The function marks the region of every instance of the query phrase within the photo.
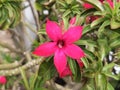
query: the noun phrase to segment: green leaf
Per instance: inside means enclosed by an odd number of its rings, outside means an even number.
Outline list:
[[[95,78],[95,80],[96,90],[106,90],[107,88],[107,79],[105,75],[98,73],[96,73]]]
[[[68,29],[68,25],[69,17],[64,17],[62,18],[64,23],[64,28],[67,30]]]
[[[76,82],[80,82],[81,78],[81,75],[80,68],[76,61],[71,59],[71,57],[68,61],[70,68],[70,69],[72,72],[73,76],[73,80]]]
[[[6,1],[2,1],[0,9],[1,9],[0,12],[0,16],[1,20],[0,18],[0,23],[1,29],[8,29],[8,28],[16,26],[20,21],[21,17],[21,1],[14,1],[4,0]]]
[[[53,60],[49,60],[48,62],[44,62],[40,65],[37,81],[36,79],[35,87],[41,87],[46,81],[51,79],[54,75],[56,72],[56,70],[53,63]]]
[[[91,23],[91,27],[93,27],[103,22],[103,20],[104,22],[106,18],[100,17],[102,18],[99,18],[95,20]]]
[[[60,0],[62,1],[58,0],[57,0],[57,4],[58,3],[64,7],[67,8],[67,5],[64,1]]]
[[[66,10],[63,14],[63,17],[65,17],[71,13],[70,9]]]
[[[37,88],[33,89],[35,90],[48,90],[48,89],[41,87]]]
[[[37,2],[35,2],[35,5],[34,5],[36,9],[36,10],[41,11],[42,11],[43,8],[42,5]]]
[[[118,37],[117,37],[109,41],[109,46],[112,48],[116,48],[120,46],[120,36]]]
[[[85,54],[87,58],[94,62],[95,58],[94,52],[93,54],[91,51],[90,51],[86,49],[84,49]]]
[[[112,9],[108,3],[109,2],[107,2],[103,4],[105,9],[103,10],[107,13],[105,14],[110,14],[111,17],[112,15]]]
[[[88,58],[81,58],[82,62],[83,62],[85,67],[88,68],[89,67],[89,63],[87,59]]]
[[[115,63],[109,63],[111,64],[107,64],[103,67],[102,72],[104,74],[109,77],[113,78],[117,80],[119,80],[119,76],[118,75],[114,75],[112,72],[112,70],[115,65]]]
[[[110,71],[115,65],[115,63],[109,63],[111,64],[107,64],[103,67],[102,71],[105,72]]]
[[[109,83],[107,83],[107,90],[114,90],[114,87]]]
[[[97,57],[100,57],[100,60],[103,60],[106,55],[108,55],[111,49],[108,44],[108,40],[105,38],[103,39],[99,39],[97,40],[98,44],[98,48],[99,56]]]
[[[103,74],[104,74],[108,77],[112,78],[116,80],[119,80],[119,76],[118,75],[114,75],[112,72],[111,70],[111,72],[109,71],[107,72],[103,72]]]
[[[115,29],[120,28],[120,23],[115,21],[114,19],[111,19],[110,25],[111,27],[111,29]]]
[[[47,34],[45,29],[40,29],[42,30],[39,30],[38,34],[42,34],[47,35]]]
[[[24,70],[21,68],[19,68],[24,82],[24,84],[26,88],[26,90],[30,90],[29,84]]]
[[[81,39],[76,42],[74,43],[78,45],[83,45],[95,47],[97,46],[97,43],[94,41],[90,39],[84,39],[86,40]]]
[[[86,83],[82,86],[80,90],[96,90],[94,84],[95,86],[94,81],[94,79],[88,79]]]
[[[102,36],[105,31],[105,27],[109,25],[110,25],[110,20],[105,20],[107,21],[104,21],[102,25],[99,27],[98,31],[98,35],[99,37]]]
[[[9,55],[11,54],[1,53],[0,54],[3,60],[5,60],[9,63],[13,62],[13,58]]]
[[[73,74],[73,75],[77,74],[77,65],[75,61],[76,60],[72,60],[71,57],[68,61],[70,68]]]
[[[83,28],[82,36],[83,35],[92,30],[91,26],[89,25],[91,24],[87,25]]]

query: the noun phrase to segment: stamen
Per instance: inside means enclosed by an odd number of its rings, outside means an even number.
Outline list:
[[[57,43],[58,47],[61,48],[63,47],[65,43],[64,42],[63,40],[59,40]]]

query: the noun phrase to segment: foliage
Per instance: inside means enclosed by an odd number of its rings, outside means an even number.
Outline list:
[[[0,22],[0,28],[3,29],[8,29],[8,28],[16,26],[20,21],[21,17],[21,1],[19,0],[18,1],[12,0],[1,0],[0,3],[0,19],[1,17]]]
[[[69,28],[70,21],[72,17],[76,17],[75,25],[83,26],[82,36],[80,40],[76,41],[75,44],[82,48],[82,49],[85,53],[85,57],[81,58],[81,60],[84,64],[84,68],[80,68],[76,60],[74,60],[69,57],[68,58],[68,64],[70,69],[72,73],[72,76],[70,76],[74,82],[83,84],[82,85],[79,90],[115,90],[120,84],[119,85],[120,76],[120,72],[118,73],[114,70],[114,66],[119,66],[120,68],[120,1],[118,0],[113,0],[113,6],[115,7],[111,7],[110,3],[106,0],[103,0],[103,3],[98,0],[44,0],[36,0],[34,4],[35,5],[35,9],[37,12],[40,23],[39,23],[41,27],[39,29],[36,34],[38,35],[38,40],[35,40],[32,46],[32,50],[44,41],[50,41],[46,33],[45,29],[45,25],[46,21],[48,18],[51,20],[58,22],[62,29],[66,29],[65,30]],[[46,88],[44,86],[46,85],[46,81],[49,81],[54,80],[55,76],[59,76],[53,62],[53,56],[49,57],[47,57],[45,61],[41,64],[35,67],[31,67],[30,70],[25,70],[21,68],[20,70],[21,76],[18,77],[22,77],[21,82],[27,90],[50,90],[50,87]],[[3,29],[7,29],[12,28],[17,26],[21,19],[22,6],[21,3],[25,1],[23,1],[0,0],[0,28]],[[21,56],[25,58],[24,62],[22,62],[21,66],[24,66],[28,61],[24,53],[27,51],[23,51],[21,55],[21,53],[17,53],[19,57],[19,60]],[[11,63],[15,60],[11,60],[13,59],[11,55],[5,54],[7,55],[2,55],[7,62],[7,63]],[[88,4],[92,5],[92,8],[87,9],[84,7],[84,3],[88,3]],[[31,59],[39,59],[40,57],[30,54]],[[50,13],[47,14],[43,14],[44,10],[46,10]],[[39,35],[42,35],[42,40],[41,38]]]

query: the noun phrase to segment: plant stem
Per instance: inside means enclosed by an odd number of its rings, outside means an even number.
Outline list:
[[[40,59],[34,60],[28,62],[24,65],[13,69],[5,70],[0,70],[0,75],[7,76],[11,76],[15,75],[20,74],[20,68],[24,68],[22,69],[26,70],[30,68],[34,68],[32,67],[35,66],[39,64],[39,65],[46,59],[42,57]]]
[[[10,69],[18,67],[21,65],[24,59],[25,58],[21,59],[20,61],[16,61],[13,63],[5,64],[1,64],[0,66],[0,70],[6,69]]]

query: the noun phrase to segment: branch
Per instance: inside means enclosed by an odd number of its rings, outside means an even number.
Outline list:
[[[37,27],[37,31],[40,30],[40,25],[38,16],[37,12],[36,12],[31,0],[28,0],[29,3],[32,11],[35,22]],[[38,35],[41,42],[45,39],[44,38],[41,34],[39,35]]]
[[[28,0],[29,3],[32,11],[33,15],[37,28],[38,31],[40,28],[40,26],[38,16],[36,13],[35,9],[31,1],[32,0]]]
[[[21,54],[19,53],[21,53],[20,49],[16,49],[10,46],[8,43],[0,42],[0,46],[1,46],[8,49],[13,52]]]
[[[10,69],[15,68],[21,66],[24,59],[23,57],[23,59],[18,62],[18,61],[13,62],[15,63],[5,64],[0,65],[0,70],[6,69]]]
[[[39,65],[46,59],[42,57],[40,59],[36,60],[29,61],[29,62],[22,66],[14,69],[6,70],[0,70],[0,75],[6,76],[10,76],[20,74],[20,68],[24,69],[25,70],[26,70],[33,67],[34,66],[38,65],[39,63]]]

